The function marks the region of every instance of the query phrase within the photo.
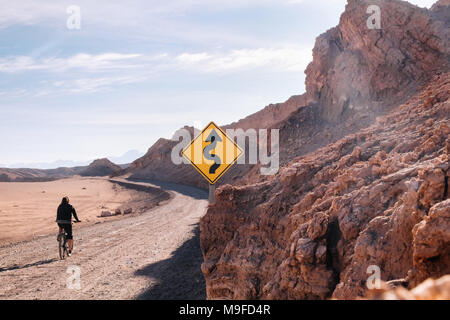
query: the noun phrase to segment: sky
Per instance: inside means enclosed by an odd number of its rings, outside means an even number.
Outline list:
[[[159,137],[170,138],[177,129],[185,125],[192,125],[200,129],[210,121],[223,125],[239,120],[261,109],[271,103],[283,102],[293,95],[304,93],[304,70],[312,58],[312,49],[317,36],[337,24],[345,6],[346,0],[88,0],[26,0],[14,1],[0,0],[0,151],[0,166],[10,166],[63,160],[86,161],[107,156],[119,156],[130,150],[146,151]],[[74,5],[80,9],[80,28],[69,28],[73,12],[69,8]],[[410,2],[423,7],[430,7],[434,1],[416,0]]]

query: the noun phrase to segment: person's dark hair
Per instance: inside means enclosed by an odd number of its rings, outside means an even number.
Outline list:
[[[69,198],[66,196],[62,198],[62,200],[61,204],[68,204],[69,202]]]

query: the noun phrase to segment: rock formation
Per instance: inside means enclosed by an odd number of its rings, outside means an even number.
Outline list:
[[[109,159],[103,158],[105,159],[99,159],[94,161],[87,167],[79,173],[82,176],[108,176],[118,172],[122,171],[122,168],[108,160]]]
[[[314,59],[306,71],[307,103],[276,124],[281,130],[280,147],[287,163],[276,176],[263,179],[255,175],[243,185],[225,185],[216,191],[216,203],[201,220],[201,245],[204,257],[202,268],[207,284],[207,296],[211,299],[312,299],[365,297],[369,266],[380,267],[382,281],[398,281],[410,289],[429,277],[438,277],[449,273],[450,204],[448,192],[450,137],[450,96],[448,1],[440,1],[431,10],[421,9],[402,1],[377,1],[382,11],[382,30],[369,30],[366,25],[368,1],[349,0],[339,25],[318,38],[314,51]]]

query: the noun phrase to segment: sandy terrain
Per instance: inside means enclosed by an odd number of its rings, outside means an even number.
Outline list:
[[[57,227],[55,223],[56,215],[56,210],[63,196],[68,195],[84,225],[98,223],[118,217],[104,218],[99,217],[102,211],[114,211],[118,208],[132,207],[136,212],[141,208],[151,208],[156,194],[134,190],[101,178],[72,178],[49,182],[16,183],[12,182],[6,183],[0,183],[0,245],[29,239],[39,236],[54,233]],[[76,224],[74,228],[80,227]]]
[[[200,268],[202,260],[198,236],[198,222],[207,209],[206,193],[195,188],[180,186],[171,186],[171,199],[145,213],[103,223],[87,226],[80,225],[74,232],[75,247],[73,256],[63,261],[59,260],[57,250],[56,233],[29,241],[0,246],[0,299],[205,299],[205,284]],[[70,275],[66,273],[69,266],[79,266],[81,273],[81,289],[67,289],[66,282]],[[88,179],[85,184],[89,188],[94,188],[94,183],[90,184]],[[140,187],[151,185],[139,182]],[[52,220],[51,213],[47,219]],[[47,188],[48,193],[52,188]]]

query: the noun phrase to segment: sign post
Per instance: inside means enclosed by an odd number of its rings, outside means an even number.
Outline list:
[[[215,203],[215,184],[209,184],[209,203],[210,205],[214,205]]]
[[[197,137],[195,137],[187,147],[183,149],[182,156],[188,160],[194,167],[209,183],[209,202],[211,205],[215,203],[215,184],[236,162],[239,157],[243,154],[243,150],[231,139],[226,135],[224,131],[212,121]]]

